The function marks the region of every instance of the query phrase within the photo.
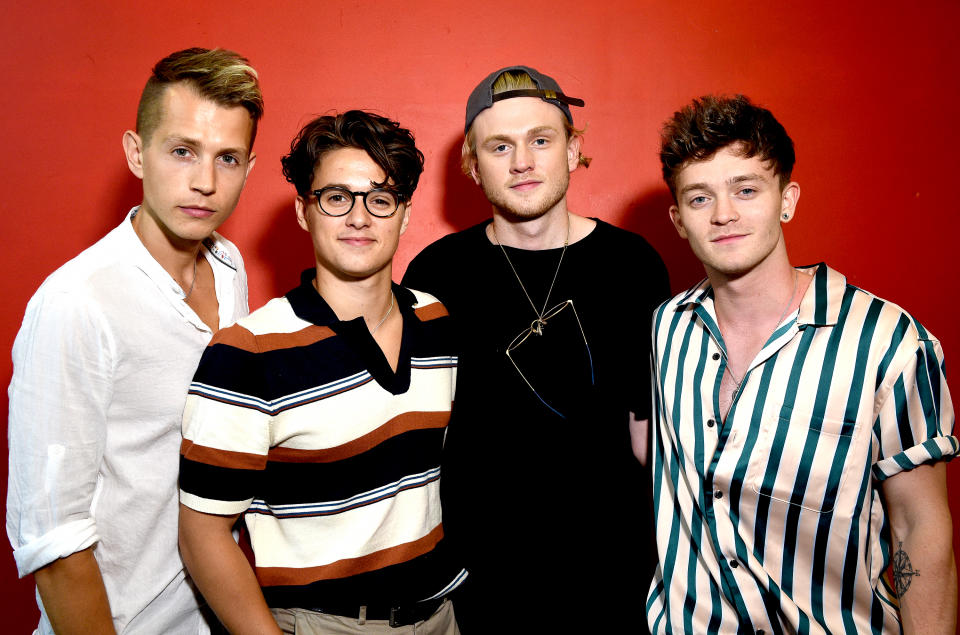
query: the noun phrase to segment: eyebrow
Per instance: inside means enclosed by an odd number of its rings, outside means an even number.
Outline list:
[[[201,141],[193,138],[174,135],[166,138],[166,142],[176,145],[187,145],[193,147],[199,147],[203,145]],[[229,147],[220,149],[218,153],[219,155],[230,154],[246,154],[249,156],[248,150],[244,148],[231,148]]]
[[[555,127],[547,125],[542,125],[523,132],[520,136],[531,137],[548,133],[559,134],[560,131]],[[512,141],[514,137],[512,135],[504,134],[494,134],[487,137],[483,140],[482,145],[486,145],[495,141]]]
[[[733,185],[744,182],[753,181],[767,182],[767,180],[763,175],[756,173],[748,173],[748,174],[733,176],[726,180],[724,184]],[[692,183],[681,188],[678,194],[683,195],[691,191],[698,190],[703,190],[712,191],[711,185],[704,183]]]

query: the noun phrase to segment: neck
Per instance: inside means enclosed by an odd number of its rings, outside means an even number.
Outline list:
[[[318,264],[314,285],[316,289],[341,321],[348,321],[362,316],[372,328],[381,319],[390,306],[392,294],[391,267],[387,267],[376,274],[362,279],[346,279],[331,274]]]
[[[785,313],[788,313],[798,305],[802,294],[798,281],[797,272],[790,264],[784,251],[782,258],[777,258],[775,262],[765,262],[747,273],[739,276],[728,276],[715,271],[708,271],[708,276],[714,291],[714,302],[718,320],[725,325],[744,325],[765,324]]]
[[[487,228],[487,236],[490,241],[503,245],[528,250],[542,250],[563,247],[565,242],[574,242],[577,226],[577,219],[587,220],[568,212],[565,206],[559,206],[539,217],[526,219],[504,214],[494,207],[493,222]]]
[[[172,236],[157,225],[142,206],[131,222],[134,230],[141,242],[153,258],[177,281],[192,281],[194,268],[201,246],[201,241],[190,241],[177,238]]]

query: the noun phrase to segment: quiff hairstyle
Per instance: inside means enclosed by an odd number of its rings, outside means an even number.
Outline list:
[[[162,115],[163,97],[167,87],[175,83],[184,82],[193,88],[198,95],[223,107],[244,107],[250,115],[252,123],[250,142],[251,150],[257,131],[258,120],[263,116],[264,106],[256,70],[250,66],[247,59],[232,51],[221,49],[188,48],[171,54],[159,61],[154,67],[141,95],[137,112],[136,131],[146,145],[160,122]]]
[[[734,144],[742,156],[748,158],[759,156],[762,161],[770,163],[783,188],[790,180],[795,161],[794,145],[784,128],[767,109],[753,104],[745,95],[728,96],[703,96],[674,114],[664,125],[662,130],[660,155],[663,177],[677,203],[676,190],[678,173],[692,162],[708,160],[718,151]]]
[[[492,94],[496,95],[505,92],[523,89],[538,89],[537,85],[527,73],[522,71],[506,71],[497,78],[492,86]],[[470,128],[465,137],[461,150],[461,169],[465,175],[472,176],[472,165],[476,158],[476,141],[473,123]],[[564,117],[563,122],[567,140],[574,136],[583,137],[585,129],[577,129]],[[580,153],[578,157],[578,164],[588,168],[592,159]]]
[[[351,110],[340,114],[321,116],[304,126],[291,143],[290,153],[281,159],[283,173],[287,181],[294,185],[298,194],[304,198],[310,195],[315,172],[326,153],[340,148],[355,148],[363,150],[384,172],[386,176],[383,182],[374,183],[374,187],[389,187],[400,194],[408,202],[417,186],[424,164],[424,155],[416,146],[412,133],[390,119],[360,110]]]

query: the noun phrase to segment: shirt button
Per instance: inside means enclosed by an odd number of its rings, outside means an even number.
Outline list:
[[[736,560],[733,560],[729,561],[729,566],[732,568],[736,568],[740,565],[739,564]]]
[[[708,419],[707,424],[707,426],[712,428],[715,424],[715,420],[713,419]]]
[[[716,490],[718,491],[714,492],[714,496],[716,499],[720,499],[724,496],[723,495],[722,491]]]
[[[715,360],[719,360],[720,358],[720,354],[716,352],[714,354],[713,352],[712,359]]]
[[[761,630],[756,631],[756,635],[765,635],[765,631],[761,629]]]

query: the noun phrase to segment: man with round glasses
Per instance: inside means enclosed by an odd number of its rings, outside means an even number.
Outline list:
[[[515,66],[493,72],[477,86],[467,101],[462,168],[481,187],[492,207],[492,220],[444,238],[427,247],[409,266],[403,282],[435,294],[447,307],[464,334],[456,403],[444,460],[444,511],[448,532],[472,574],[457,600],[458,621],[465,633],[642,632],[645,618],[641,599],[653,572],[655,549],[646,495],[649,479],[631,451],[631,419],[640,442],[647,438],[641,422],[649,417],[649,315],[669,293],[666,271],[657,253],[639,236],[570,212],[565,201],[571,172],[590,161],[581,155],[582,132],[574,128],[570,107],[584,102],[564,94],[555,80],[529,67]]]
[[[389,119],[356,110],[315,119],[300,131],[282,161],[284,174],[296,189],[295,205],[298,224],[312,237],[316,267],[303,272],[299,286],[218,334],[202,357],[184,410],[181,473],[181,545],[183,556],[202,593],[231,633],[420,633],[446,635],[458,632],[451,604],[445,598],[467,575],[447,557],[439,502],[440,457],[454,392],[457,363],[449,316],[435,297],[391,283],[392,260],[410,216],[411,199],[423,168],[423,158],[410,132]],[[256,560],[253,570],[229,532],[240,514],[244,514]]]

